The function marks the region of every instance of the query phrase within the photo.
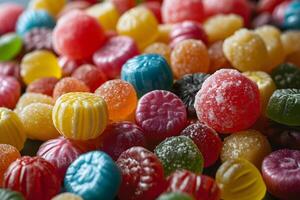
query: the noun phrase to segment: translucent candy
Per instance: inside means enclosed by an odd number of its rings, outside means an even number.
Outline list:
[[[33,103],[42,103],[50,105],[54,105],[54,100],[50,97],[46,95],[35,93],[24,93],[19,100],[16,106],[15,112],[18,113],[19,113],[27,106]]]
[[[1,51],[0,57],[0,61],[6,61],[11,60],[16,56],[19,54],[22,49],[22,38],[20,37],[16,34],[12,33],[10,33],[0,36],[0,53]]]
[[[160,24],[158,27],[158,38],[155,40],[158,42],[160,42],[168,44],[170,40],[170,33],[172,30],[173,25],[169,24]]]
[[[29,6],[30,9],[37,10],[45,10],[54,16],[56,16],[62,9],[65,5],[66,4],[66,0],[54,0],[56,1],[50,0],[31,0]]]
[[[300,31],[288,31],[281,34],[281,39],[285,52],[286,55],[289,55],[295,52],[296,51],[300,50],[300,42],[299,44],[300,36]]]
[[[164,43],[157,42],[152,44],[148,46],[146,46],[148,47],[144,49],[144,53],[147,54],[158,54],[164,57],[169,64],[171,63],[170,61],[171,53],[171,49],[168,45]]]

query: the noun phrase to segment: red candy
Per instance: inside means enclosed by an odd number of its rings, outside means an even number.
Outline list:
[[[285,12],[287,8],[292,1],[290,0],[286,0],[284,1],[278,5],[277,5],[273,11],[272,15],[273,19],[276,23],[280,25],[283,24],[285,15]]]
[[[81,11],[76,10],[69,13],[60,18],[53,32],[53,43],[55,49],[59,54],[64,55],[72,59],[87,59],[91,57],[93,53],[103,45],[105,41],[105,34],[102,28],[99,24],[96,19],[88,15]]]
[[[20,67],[18,63],[14,62],[1,62],[0,65],[0,77],[1,75],[4,76],[10,76],[14,77],[18,80],[21,80],[20,73]]]
[[[152,11],[152,12],[155,16],[158,22],[160,23],[162,22],[161,9],[161,3],[156,1],[149,1],[151,2],[146,2],[140,5],[147,7],[145,8],[147,8]]]
[[[198,175],[188,171],[184,170],[180,171],[176,171],[168,177],[167,182],[168,187],[167,188],[167,192],[183,192],[188,194],[192,196],[197,200],[219,200],[221,192],[218,186],[214,180],[214,179],[204,175]]]
[[[260,115],[260,99],[258,87],[254,82],[244,76],[236,70],[230,69],[221,69],[209,77],[203,84],[201,90],[197,93],[194,106],[196,110],[199,121],[204,123],[221,133],[229,133],[236,132],[250,128],[253,125]]]
[[[12,109],[14,108],[20,96],[21,92],[21,87],[19,83],[15,78],[6,76],[0,76],[0,107],[6,107]]]
[[[99,69],[110,79],[116,78],[116,77],[120,76],[121,69],[124,63],[129,59],[139,54],[138,49],[138,48],[134,41],[134,40],[129,37],[123,36],[117,36],[110,39],[109,39],[105,45],[94,54],[93,58],[94,62]]]
[[[12,3],[7,3],[5,4],[0,4],[0,35],[11,32],[14,32],[16,23],[19,17],[23,11],[23,7],[21,5]]]
[[[273,11],[276,7],[277,6],[283,2],[287,0],[260,0],[258,4],[258,11],[261,12],[267,12],[272,13]]]
[[[156,198],[165,188],[164,176],[163,167],[160,161],[155,154],[144,148],[140,147],[132,147],[121,154],[116,163],[119,167],[121,171],[122,175],[122,182],[121,186],[119,190],[119,198],[123,200],[152,200]]]
[[[50,96],[54,95],[53,94],[53,91],[55,86],[59,80],[57,78],[51,77],[49,78],[42,78],[35,81],[29,84],[26,90],[26,92],[37,93],[44,94]]]
[[[63,77],[69,76],[78,68],[82,65],[86,63],[84,60],[74,60],[69,58],[65,56],[61,56],[60,58],[59,56],[59,65],[60,65],[62,69]]]
[[[42,158],[38,157],[31,157],[25,156],[20,158],[13,162],[7,170],[4,176],[4,187],[16,191],[21,192],[27,200],[39,200],[41,199],[46,200],[50,200],[54,196],[60,191],[60,185],[61,181],[56,172],[56,168],[50,163]]]

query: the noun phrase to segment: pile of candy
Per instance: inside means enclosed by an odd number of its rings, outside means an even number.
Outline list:
[[[300,0],[290,0],[109,0],[101,2],[97,0],[68,1],[64,0],[31,0],[28,9],[13,3],[0,4],[0,200],[7,200],[160,200],[223,200],[299,199],[300,195]]]

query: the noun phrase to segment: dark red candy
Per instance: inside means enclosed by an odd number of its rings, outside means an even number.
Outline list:
[[[65,77],[69,76],[78,68],[82,65],[88,62],[84,61],[85,60],[77,60],[71,59],[65,56],[61,56],[60,58],[59,56],[59,65],[60,65],[62,69],[63,77]]]
[[[20,67],[18,63],[14,62],[0,62],[0,75],[6,76],[10,76],[14,77],[18,80],[20,81],[21,80],[20,73]]]
[[[4,76],[0,76],[0,107],[6,107],[12,109],[14,108],[20,96],[21,92],[21,88],[20,84],[14,77]]]
[[[43,28],[36,28],[26,33],[23,39],[25,50],[28,52],[36,50],[46,50],[53,51],[52,40],[52,31],[51,29]]]
[[[35,81],[29,84],[26,90],[26,92],[37,93],[44,94],[52,97],[54,88],[56,84],[59,80],[57,78],[51,77],[49,78],[42,78]]]
[[[155,154],[144,148],[140,147],[132,147],[121,154],[116,163],[121,170],[122,176],[122,183],[118,195],[121,200],[152,200],[158,197],[165,189],[165,185],[163,167],[161,163]]]

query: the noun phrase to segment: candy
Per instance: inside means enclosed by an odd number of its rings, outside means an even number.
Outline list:
[[[24,200],[24,198],[21,193],[13,191],[6,189],[0,189],[0,196],[1,200]]]
[[[55,127],[64,137],[72,139],[81,140],[85,140],[97,138],[104,130],[107,124],[108,119],[107,108],[105,101],[100,97],[93,94],[87,93],[76,92],[62,95],[56,102],[53,111],[52,119]]]
[[[51,199],[52,200],[83,200],[80,196],[70,193],[62,193],[58,195]]]
[[[18,19],[16,26],[16,31],[19,35],[24,36],[25,33],[35,28],[42,28],[42,27],[51,29],[54,28],[55,24],[55,20],[47,11],[43,10],[28,10],[24,12],[23,12],[19,18]]]
[[[0,55],[0,61],[7,61],[12,59],[17,55],[18,55],[22,48],[22,39],[16,34],[12,33],[8,33],[0,37],[0,50],[1,54]]]
[[[27,200],[33,200],[40,199],[49,200],[59,192],[60,186],[60,180],[58,176],[55,171],[55,167],[51,164],[42,158],[38,157],[31,157],[25,156],[20,158],[13,162],[7,170],[4,177],[4,187],[11,189],[15,191],[21,192]],[[22,176],[19,175],[22,174]]]
[[[133,86],[129,83],[125,81],[118,79],[114,80],[108,81],[101,85],[95,92],[95,94],[103,98],[107,104],[108,110],[109,119],[113,121],[118,121],[125,120],[130,114],[134,112],[137,106],[137,95]]]
[[[24,10],[22,6],[18,4],[12,3],[2,3],[0,6],[0,35],[11,32],[14,32],[16,23],[19,17],[23,11]]]
[[[10,76],[14,77],[18,80],[20,81],[21,80],[20,75],[20,67],[18,63],[16,62],[0,62],[0,76]]]
[[[117,8],[120,13],[122,14],[128,10],[132,8],[136,5],[136,1],[134,0],[110,0]]]
[[[220,198],[221,192],[218,186],[214,180],[208,176],[195,174],[189,171],[185,170],[178,170],[173,173],[167,178],[167,185],[168,183],[167,191],[172,192],[183,192],[188,194],[195,198],[195,200],[219,200]]]
[[[56,1],[50,0],[31,0],[29,6],[30,9],[37,10],[45,10],[51,14],[51,15],[56,16],[65,5],[66,4],[66,0],[54,0]]]
[[[282,34],[281,35],[281,39],[285,52],[286,55],[292,54],[293,53],[299,50],[300,50],[300,44],[298,42],[300,39],[300,31],[288,31]]]
[[[197,173],[202,173],[204,161],[201,153],[194,142],[189,138],[185,136],[178,136],[176,137],[170,137],[166,139],[157,146],[154,151],[157,156],[161,161],[163,165],[165,174],[166,176],[179,169],[185,169]]]
[[[164,57],[166,61],[170,64],[171,49],[168,45],[164,43],[157,42],[155,43],[154,43],[148,46],[144,49],[144,53],[147,54],[158,54]]]
[[[155,17],[152,12],[144,7],[136,7],[126,12],[122,15],[118,21],[117,26],[117,32],[121,35],[129,36],[133,38],[141,50],[143,49],[150,44],[155,41],[158,35],[158,23]]]
[[[300,152],[294,150],[282,149],[272,153],[264,159],[262,167],[262,172],[264,180],[267,186],[269,192],[275,196],[281,199],[298,199],[300,194],[299,187],[300,184],[299,180],[299,165],[298,165],[300,158]]]
[[[102,28],[95,18],[88,15],[81,11],[72,11],[59,19],[57,24],[53,32],[53,44],[56,51],[60,54],[68,57],[72,59],[87,59],[91,57],[93,53],[103,45],[105,41],[105,36],[104,32]]]
[[[209,72],[213,73],[220,69],[225,68],[229,68],[231,65],[225,56],[223,50],[223,41],[219,41],[210,45],[208,51],[210,62]]]
[[[201,72],[206,73],[208,72],[210,63],[209,58],[208,52],[206,46],[201,41],[192,39],[188,39],[181,42],[176,45],[173,50],[171,54],[171,67],[175,77],[177,78],[181,78],[183,76],[187,74]]]
[[[300,66],[300,50],[299,50],[297,51],[296,51],[292,53],[288,56],[286,58],[286,62],[299,66]]]
[[[173,92],[182,100],[186,107],[188,112],[189,117],[194,117],[196,116],[196,112],[194,107],[195,97],[197,93],[201,88],[203,83],[210,75],[202,73],[196,73],[192,74],[189,74],[185,75],[180,79],[176,81],[175,82],[173,86]]]
[[[24,93],[20,98],[16,106],[15,112],[18,113],[19,113],[27,106],[34,103],[42,103],[50,105],[54,105],[54,102],[52,98],[46,95],[35,93]]]
[[[62,72],[62,76],[64,77],[71,76],[71,75],[75,70],[81,66],[82,65],[87,63],[83,60],[74,60],[69,58],[65,56],[61,56],[60,58],[59,56],[59,65],[61,66]]]
[[[251,27],[255,28],[259,28],[259,27],[269,24],[273,24],[277,22],[274,22],[272,15],[268,13],[262,13],[260,14],[252,20]]]
[[[158,38],[155,40],[158,42],[160,42],[168,44],[170,40],[170,33],[172,30],[173,25],[171,24],[160,24],[158,28]]]
[[[261,114],[260,107],[260,99],[258,87],[254,82],[244,76],[236,70],[228,69],[221,69],[216,72],[205,81],[196,96],[194,107],[195,107],[199,121],[205,123],[220,133],[230,133],[247,129],[252,126]]]
[[[58,63],[56,56],[52,53],[48,51],[43,50],[39,50],[26,54],[23,58],[21,64],[21,75],[24,81],[27,85],[36,80],[40,78],[50,77],[54,77],[59,79],[61,76],[61,69]]]
[[[109,79],[113,79],[119,76],[123,65],[129,59],[139,54],[137,46],[134,41],[134,40],[129,37],[123,36],[115,36],[117,37],[113,37],[106,42],[104,46],[94,53],[93,58],[94,63],[95,63],[99,70],[100,70],[105,73],[105,74]]]
[[[21,91],[21,87],[19,83],[15,78],[6,76],[0,76],[0,107],[14,108],[20,96]]]
[[[12,111],[8,109],[4,108],[0,108],[0,128],[1,132],[0,137],[0,143],[3,144],[9,144],[15,147],[19,150],[23,148],[26,138],[25,131],[22,123],[18,116]]]
[[[161,5],[161,2],[159,2],[160,0],[156,1],[148,1],[147,3],[147,1],[141,4],[141,6],[143,6],[150,10],[154,15],[156,18],[158,22],[158,23],[162,23]]]
[[[100,151],[93,151],[82,155],[71,164],[67,171],[64,182],[66,191],[79,195],[86,200],[90,200],[99,198],[102,199],[113,200],[117,193],[121,183],[121,174],[120,170],[111,158],[106,154]]]
[[[59,80],[57,78],[51,77],[49,78],[42,78],[34,81],[30,84],[28,86],[26,89],[26,92],[29,93],[37,93],[47,95],[51,97],[52,97],[54,88],[57,83]]]
[[[258,11],[261,12],[269,12],[271,13],[276,7],[277,6],[284,1],[286,0],[260,0],[258,4]]]
[[[282,25],[284,21],[285,12],[287,8],[291,2],[291,0],[284,0],[283,2],[277,5],[273,11],[272,15],[273,21],[277,24]]]
[[[218,159],[221,151],[222,145],[223,145],[221,140],[217,133],[211,128],[208,126],[204,124],[198,123],[194,123],[185,128],[180,134],[188,137],[193,140],[193,141],[197,146],[203,156],[204,160],[204,167],[208,167],[214,164]]]
[[[23,38],[25,49],[28,52],[36,50],[44,50],[53,51],[52,38],[52,31],[51,29],[43,28],[34,28],[26,33]]]
[[[239,16],[234,14],[225,15],[222,14],[211,17],[204,23],[204,29],[208,36],[209,42],[212,43],[221,40],[223,40],[232,35],[238,30],[242,28],[244,24],[243,20],[244,19]]]
[[[280,65],[272,71],[271,75],[278,89],[282,89],[291,88],[300,89],[300,71],[299,67],[292,64],[286,63]]]
[[[276,90],[271,97],[268,104],[267,111],[267,116],[271,119],[279,123],[291,126],[300,126],[300,115],[299,117],[300,111],[300,90],[298,89],[279,89],[281,90]]]
[[[134,86],[139,98],[148,92],[159,89],[166,90],[170,90],[172,86],[173,82],[173,78],[171,70],[166,60],[162,56],[154,54],[143,55],[137,56],[129,60],[123,65],[121,73],[121,79],[126,81],[130,83]]]
[[[86,1],[81,0],[79,1],[72,1],[67,3],[59,13],[57,17],[57,18],[61,18],[64,15],[72,11],[77,10],[84,10],[90,7],[91,5],[90,3]]]
[[[216,181],[221,190],[221,198],[225,200],[229,199],[252,200],[258,200],[262,199],[265,195],[266,191],[266,187],[262,177],[261,176],[259,171],[256,167],[246,160],[242,159],[235,159],[233,160],[228,160],[220,166],[216,174]]]
[[[182,101],[174,94],[170,92],[161,90],[156,90],[146,94],[139,100],[135,115],[136,117],[136,123],[145,131],[145,135],[149,142],[157,143],[163,140],[167,137],[178,135],[182,129],[186,126],[187,122],[187,118],[186,109]]]
[[[292,1],[286,8],[284,18],[284,27],[288,29],[300,29],[300,14],[299,12],[300,2],[296,1]]]
[[[223,50],[226,57],[234,67],[241,71],[267,70],[267,66],[269,65],[269,60],[267,48],[262,38],[257,34],[253,32],[246,29],[240,29],[234,33],[231,37],[229,37],[224,41],[223,46]]]
[[[122,176],[122,183],[118,195],[120,199],[125,200],[151,200],[156,198],[165,188],[163,167],[160,161],[155,154],[144,148],[140,147],[132,147],[121,154],[116,163],[121,170]]]
[[[157,200],[193,200],[190,196],[184,193],[176,192],[172,192],[174,193],[166,193],[159,196]]]

